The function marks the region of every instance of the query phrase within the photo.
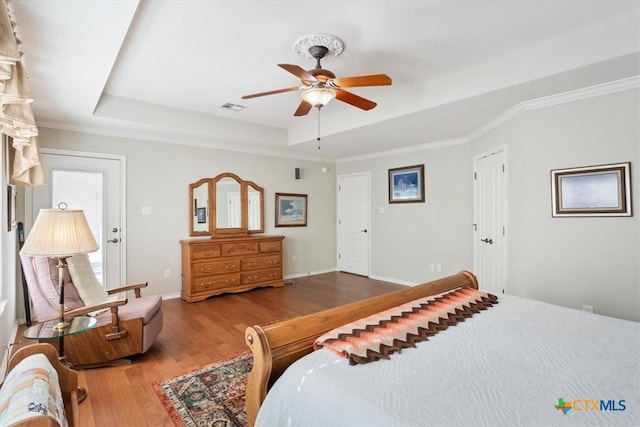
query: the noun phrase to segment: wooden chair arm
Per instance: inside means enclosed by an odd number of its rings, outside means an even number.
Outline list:
[[[117,310],[117,307],[124,305],[128,302],[128,298],[121,298],[102,303],[83,307],[82,307],[64,312],[65,318],[80,316],[85,316],[89,313],[100,310],[109,308]],[[37,322],[38,323],[42,323],[58,319],[57,317],[53,317]]]
[[[131,284],[122,286],[117,288],[110,289],[106,290],[109,295],[132,290],[134,291],[135,298],[140,298],[141,296],[140,289],[148,286],[148,282],[141,282],[139,283]]]

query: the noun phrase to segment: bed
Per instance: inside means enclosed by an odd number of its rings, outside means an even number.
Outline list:
[[[391,353],[387,359],[352,365],[345,359],[325,348],[313,352],[315,342],[325,334],[348,323],[423,297],[456,291],[460,287],[479,288],[475,277],[467,271],[448,277],[376,297],[278,323],[247,328],[245,339],[253,354],[254,364],[248,380],[246,401],[249,424],[263,426],[294,425],[402,426],[419,425],[493,426],[532,425],[640,425],[640,324],[507,295],[499,295],[496,304],[410,347]]]

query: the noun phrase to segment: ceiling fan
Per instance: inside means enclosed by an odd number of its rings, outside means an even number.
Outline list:
[[[343,88],[391,85],[392,81],[390,77],[384,74],[368,75],[336,78],[335,74],[327,69],[322,69],[321,60],[329,53],[333,56],[337,56],[342,50],[331,52],[325,45],[313,45],[308,47],[308,52],[316,61],[315,69],[305,70],[298,65],[286,64],[278,64],[278,66],[298,77],[303,85],[243,96],[242,99],[246,99],[300,90],[302,100],[293,116],[303,116],[309,113],[313,107],[321,108],[329,101],[334,98],[364,110],[374,109],[377,104],[372,101],[345,90]]]

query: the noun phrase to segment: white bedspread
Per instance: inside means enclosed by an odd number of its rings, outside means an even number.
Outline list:
[[[436,335],[412,348],[406,349],[387,360],[352,366],[326,349],[317,351],[294,363],[271,389],[258,415],[256,426],[507,426],[640,425],[640,323],[617,319],[501,294],[496,306]],[[575,405],[566,414],[556,408],[560,398]]]

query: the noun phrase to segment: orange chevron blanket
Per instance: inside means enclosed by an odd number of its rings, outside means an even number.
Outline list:
[[[313,345],[316,350],[324,347],[349,360],[350,365],[367,363],[381,359],[388,359],[391,353],[400,352],[402,348],[415,347],[415,342],[426,341],[430,337],[498,303],[498,298],[491,294],[466,287],[462,287],[442,294],[421,298],[345,325],[335,329],[319,337]]]

